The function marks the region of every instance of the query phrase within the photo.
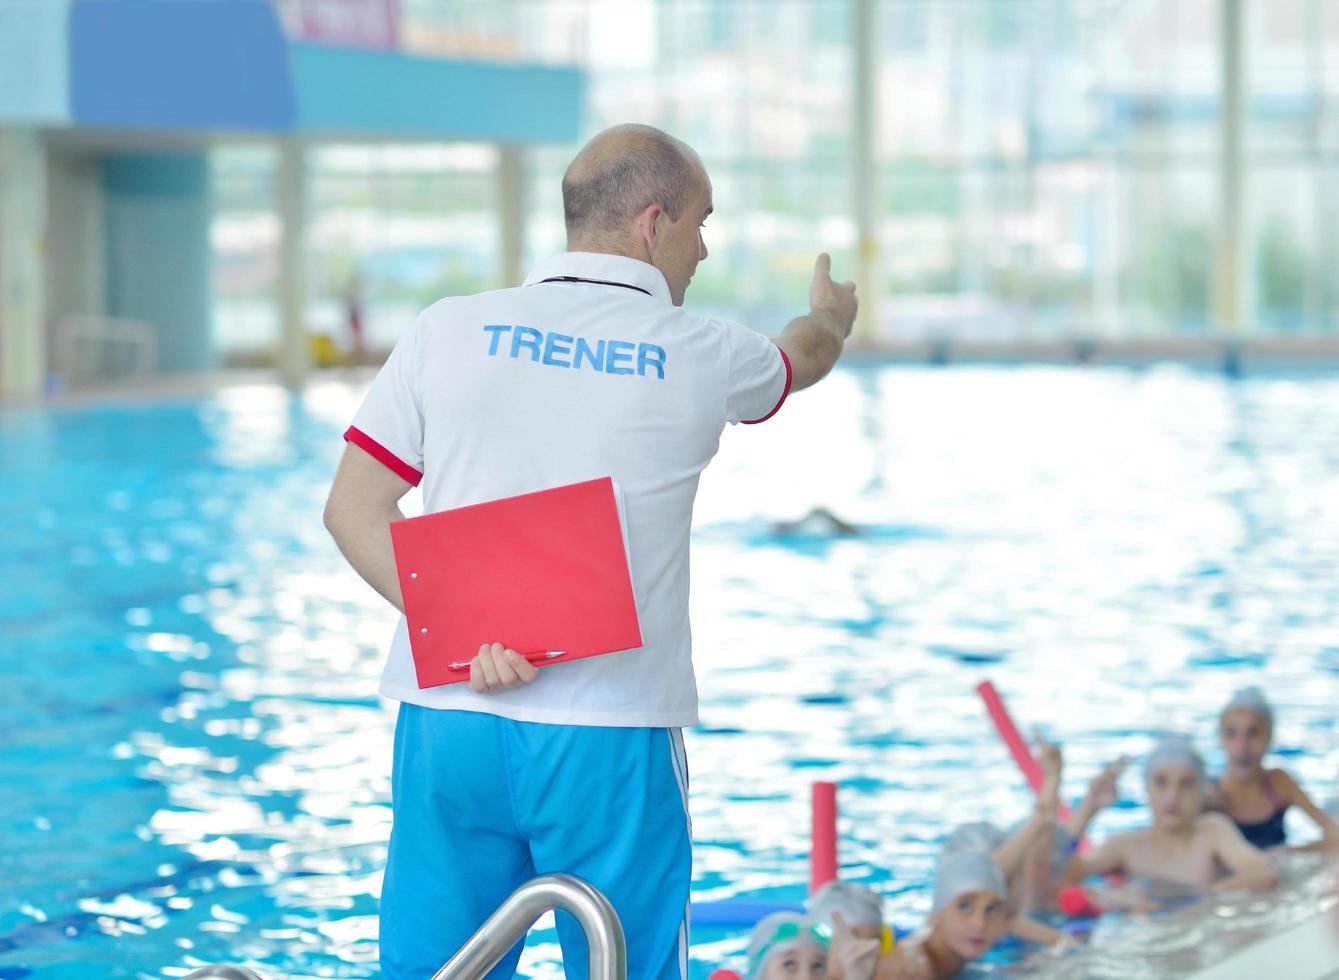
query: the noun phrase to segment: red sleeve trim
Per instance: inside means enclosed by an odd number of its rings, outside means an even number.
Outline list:
[[[344,439],[357,446],[413,486],[418,486],[422,480],[423,474],[403,461],[365,433],[351,425],[344,434]]]
[[[759,419],[743,421],[743,424],[757,424],[768,420],[778,412],[786,400],[791,390],[793,377],[791,363],[784,350],[777,346],[776,348],[779,352],[785,367],[785,384],[780,398],[771,411]]]

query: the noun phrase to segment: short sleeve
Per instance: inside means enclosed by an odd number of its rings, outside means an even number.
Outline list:
[[[419,351],[420,318],[399,340],[379,372],[344,436],[345,440],[359,447],[412,485],[417,486],[423,477],[423,420],[420,384]]]
[[[784,352],[769,338],[738,323],[724,321],[728,346],[729,374],[727,382],[726,417],[731,424],[739,423],[752,424],[765,421],[778,411],[791,389],[791,366]]]

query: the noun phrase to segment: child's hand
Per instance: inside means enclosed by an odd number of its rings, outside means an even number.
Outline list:
[[[1034,738],[1037,752],[1041,767],[1046,778],[1059,780],[1063,763],[1063,754],[1059,745],[1050,741],[1039,731],[1034,731]]]
[[[1117,782],[1130,762],[1129,756],[1122,756],[1110,764],[1097,776],[1090,782],[1087,794],[1089,800],[1096,810],[1114,804],[1118,798]]]
[[[832,916],[833,933],[829,957],[830,961],[829,977],[840,977],[844,980],[872,980],[877,969],[881,944],[879,939],[864,939],[856,936],[839,911],[833,911]]]
[[[1044,775],[1043,785],[1039,788],[1036,800],[1036,817],[1048,823],[1055,821],[1060,807],[1059,794],[1063,757],[1060,747],[1046,739],[1040,732],[1034,732],[1036,750]]]

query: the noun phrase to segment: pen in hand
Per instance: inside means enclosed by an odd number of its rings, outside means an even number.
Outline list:
[[[566,655],[567,651],[548,651],[524,654],[522,655],[530,664],[541,665],[559,657]],[[455,671],[469,671],[472,661],[452,662],[447,665],[448,669]]]

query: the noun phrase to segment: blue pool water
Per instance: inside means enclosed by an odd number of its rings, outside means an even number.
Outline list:
[[[1112,755],[1144,752],[1156,730],[1193,731],[1213,761],[1212,716],[1233,687],[1261,682],[1279,706],[1277,758],[1322,800],[1333,798],[1339,766],[1339,377],[1321,374],[1236,380],[1170,367],[1143,371],[862,366],[841,371],[765,425],[728,431],[699,497],[693,570],[695,639],[703,723],[688,734],[696,847],[694,899],[803,897],[811,781],[840,781],[842,873],[882,889],[893,921],[912,926],[924,915],[935,846],[952,822],[1024,816],[1028,796],[972,693],[979,679],[993,678],[1023,724],[1041,723],[1066,746],[1069,797]],[[205,962],[252,962],[276,976],[375,977],[376,901],[390,820],[388,775],[393,709],[373,695],[392,616],[342,562],[319,516],[360,386],[322,383],[298,397],[272,387],[234,387],[202,400],[0,411],[0,955],[0,977],[178,976]],[[770,521],[798,516],[819,503],[872,530],[860,539],[773,535]],[[698,931],[693,950],[694,976],[738,959],[743,937]],[[552,930],[535,934],[522,969],[533,977],[558,975]],[[1141,821],[1139,781],[1127,776],[1124,803],[1100,818],[1098,834]]]

